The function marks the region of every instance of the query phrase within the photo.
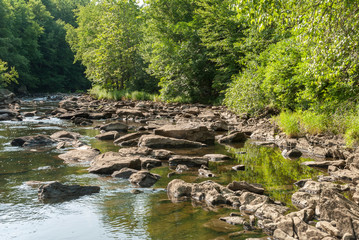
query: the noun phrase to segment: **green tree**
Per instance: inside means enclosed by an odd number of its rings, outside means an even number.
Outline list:
[[[6,65],[8,64],[0,59],[0,87],[4,88],[5,87],[12,83],[17,83],[18,74],[13,66],[9,69],[10,68]]]

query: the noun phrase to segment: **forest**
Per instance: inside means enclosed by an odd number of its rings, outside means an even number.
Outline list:
[[[124,97],[172,102],[191,103],[224,104],[237,113],[245,113],[251,116],[260,116],[267,113],[280,113],[276,120],[282,129],[290,136],[306,133],[316,134],[324,132],[343,133],[349,142],[359,138],[358,96],[359,88],[359,0],[157,0],[138,1],[130,0],[0,0],[0,85],[14,90],[25,89],[30,92],[51,92],[58,91],[71,92],[91,88],[90,92],[100,97],[119,99]]]

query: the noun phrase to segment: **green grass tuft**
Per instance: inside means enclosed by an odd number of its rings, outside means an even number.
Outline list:
[[[275,119],[280,128],[288,137],[292,138],[297,137],[299,136],[301,131],[300,132],[299,117],[297,113],[296,113],[284,111],[278,116]]]

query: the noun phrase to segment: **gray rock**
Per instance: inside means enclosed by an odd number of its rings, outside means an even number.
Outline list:
[[[202,157],[204,157],[208,158],[209,161],[214,162],[219,162],[223,161],[232,159],[228,156],[223,154],[207,154]]]
[[[138,170],[133,169],[125,167],[118,171],[113,172],[111,176],[117,178],[121,178],[126,179],[130,178],[131,175],[138,172]]]
[[[202,166],[203,165],[208,166],[208,159],[203,157],[196,157],[177,155],[173,155],[169,160],[169,165],[170,167],[174,167],[180,164],[182,165],[186,165],[188,167],[196,167],[198,168]]]
[[[120,153],[112,152],[107,152],[102,154],[101,154],[94,159],[91,163],[91,167],[87,170],[91,173],[106,174],[111,174],[116,171],[120,170],[125,167],[134,169],[139,170],[141,169],[141,161],[139,157],[135,156],[123,157]]]
[[[327,168],[330,166],[340,167],[344,167],[346,165],[346,161],[342,160],[337,160],[339,161],[314,161],[302,162],[301,165],[309,166],[310,167]]]
[[[139,172],[132,174],[129,179],[132,184],[139,187],[145,187],[143,188],[150,187],[156,183],[160,178],[160,175],[149,173],[151,172],[145,171],[139,171]]]
[[[133,133],[127,134],[118,138],[114,141],[114,144],[119,145],[124,142],[126,142],[132,140],[137,140],[138,143],[138,139],[143,135],[146,135],[150,133],[147,132],[137,132]]]
[[[282,153],[282,156],[286,158],[294,159],[299,158],[302,156],[302,152],[297,149],[293,149],[289,150],[285,149]]]
[[[144,117],[144,115],[142,111],[135,109],[134,109],[121,108],[116,110],[116,114],[120,117]]]
[[[196,148],[205,147],[206,145],[202,143],[198,142],[188,141],[190,140],[179,139],[154,135],[145,135],[140,138],[139,142],[139,146],[141,147],[158,148]]]
[[[58,182],[51,182],[53,183],[46,184],[39,187],[38,192],[38,196],[39,200],[46,202],[55,202],[73,199],[77,198],[84,195],[88,195],[90,194],[97,193],[100,191],[100,187],[96,186],[91,186],[69,185],[64,185]]]
[[[106,131],[107,132],[112,131],[123,132],[127,132],[128,128],[129,127],[125,124],[120,122],[112,122],[114,123],[110,123],[100,126],[100,130]]]
[[[244,190],[259,194],[263,194],[264,192],[264,188],[250,184],[244,181],[239,181],[241,182],[235,181],[234,181],[226,186],[233,191]]]
[[[201,168],[198,170],[199,176],[204,177],[215,177],[215,173],[214,175],[210,170],[202,168]]]
[[[178,164],[175,170],[177,173],[181,173],[185,171],[189,171],[189,169],[187,165],[179,164]]]
[[[65,131],[59,131],[57,132],[53,133],[55,134],[50,135],[50,139],[51,138],[56,140],[65,138],[66,139],[72,139],[76,140],[82,136],[78,133]]]
[[[140,158],[141,162],[141,167],[144,169],[151,169],[155,167],[160,167],[162,164],[163,163],[159,160],[153,158],[147,157],[142,157]]]
[[[206,143],[207,144],[214,144],[214,133],[208,130],[207,126],[203,126],[196,124],[179,124],[175,125],[165,125],[159,128],[154,130],[154,134],[174,138],[181,139],[185,139],[190,141]]]
[[[233,166],[232,169],[235,171],[241,171],[245,170],[245,166],[243,165],[235,165],[237,166]]]
[[[245,133],[241,132],[236,132],[232,133],[219,139],[218,142],[222,144],[227,143],[236,143],[245,142],[248,138],[248,137]]]
[[[91,148],[87,146],[84,146],[77,149],[71,150],[63,154],[60,154],[58,157],[63,160],[64,160],[65,163],[77,163],[90,162],[95,159],[94,158],[100,154],[100,151],[96,149]]]
[[[231,216],[229,217],[224,217],[218,218],[222,221],[224,221],[232,225],[245,225],[243,224],[247,223],[244,218],[237,216]]]
[[[116,131],[108,131],[110,132],[106,132],[101,134],[96,135],[95,137],[100,140],[114,140],[118,138],[120,136],[118,132]]]
[[[34,136],[27,136],[16,138],[15,139],[11,141],[11,145],[14,146],[28,147],[47,146],[55,144],[55,141],[48,136],[46,135],[36,135]]]

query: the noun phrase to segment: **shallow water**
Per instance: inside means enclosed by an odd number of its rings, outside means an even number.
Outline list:
[[[131,194],[132,187],[128,181],[88,173],[85,166],[66,165],[57,156],[65,151],[52,148],[28,149],[10,146],[10,141],[19,136],[39,134],[51,134],[60,130],[75,131],[85,136],[81,139],[102,151],[116,151],[120,148],[107,141],[98,141],[93,137],[99,132],[91,127],[78,127],[56,118],[42,119],[32,117],[20,122],[0,122],[0,239],[123,239],[213,239],[218,237],[229,239],[228,234],[243,230],[242,226],[232,226],[217,219],[222,216],[227,216],[232,210],[219,208],[214,211],[209,211],[190,202],[172,203],[168,200],[165,190],[168,182],[175,178],[181,178],[187,181],[196,182],[207,180],[197,177],[196,171],[167,178],[170,171],[166,165],[151,171],[159,174],[163,177],[151,189],[143,189],[143,194]],[[318,176],[318,171],[298,164],[305,159],[295,161],[284,159],[277,148],[259,147],[247,141],[245,145],[227,146],[217,145],[207,148],[192,150],[176,150],[177,154],[200,155],[211,153],[220,153],[232,156],[234,160],[223,163],[210,163],[210,168],[218,177],[211,179],[222,184],[227,184],[234,180],[243,180],[264,185],[267,194],[290,205],[290,196],[295,189],[292,183],[300,179]],[[100,193],[65,202],[52,204],[43,204],[37,200],[37,190],[26,185],[25,182],[30,180],[41,181],[57,180],[67,184],[96,185],[101,187]],[[48,102],[38,105],[32,103],[31,99],[22,104],[22,111],[39,110],[39,115],[55,107],[57,102]],[[262,232],[252,232],[230,239],[245,239],[249,237],[263,236]],[[245,164],[246,171],[234,172],[229,169],[236,164]],[[236,152],[247,152],[240,155]],[[45,100],[40,98],[35,101]]]

